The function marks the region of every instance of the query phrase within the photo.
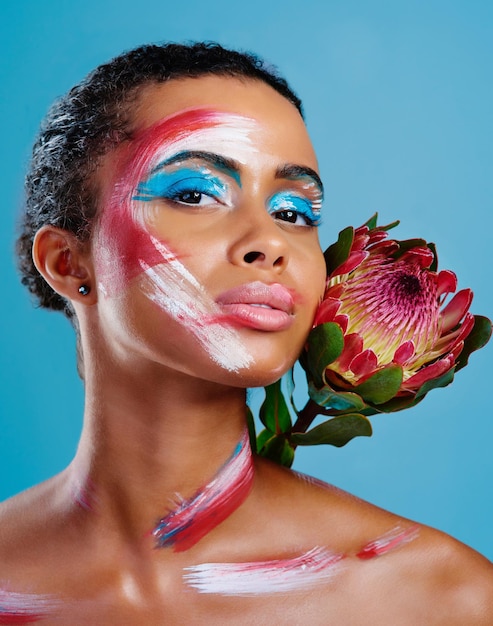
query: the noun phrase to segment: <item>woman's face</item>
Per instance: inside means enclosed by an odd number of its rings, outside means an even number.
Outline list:
[[[293,364],[301,350],[324,288],[325,266],[317,235],[322,199],[317,163],[304,123],[294,106],[269,86],[258,81],[209,76],[143,87],[133,110],[131,139],[106,156],[97,176],[101,206],[93,247],[98,288],[98,318],[118,354],[145,360],[204,379],[242,386],[261,386],[276,380]]]

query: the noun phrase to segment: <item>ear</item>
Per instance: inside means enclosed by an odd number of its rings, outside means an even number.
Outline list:
[[[44,226],[36,233],[33,245],[33,260],[37,269],[51,287],[60,295],[74,302],[79,302],[85,304],[94,304],[97,300],[94,272],[90,256],[87,251],[88,246],[84,246],[72,233],[53,226]],[[78,291],[82,284],[90,288],[88,295],[83,295]]]

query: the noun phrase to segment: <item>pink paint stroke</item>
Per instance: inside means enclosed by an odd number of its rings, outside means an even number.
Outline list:
[[[238,333],[217,317],[221,311],[219,305],[214,302],[197,280],[179,261],[171,250],[162,242],[150,235],[150,241],[161,256],[163,262],[153,267],[148,266],[144,258],[140,261],[144,274],[141,282],[143,291],[147,297],[174,319],[182,323],[199,342],[208,353],[211,359],[229,371],[237,371],[252,364],[252,358],[241,341]],[[204,322],[213,316],[219,319],[215,325]]]
[[[172,546],[174,551],[178,552],[188,550],[213,529],[233,513],[244,501],[250,492],[253,482],[254,471],[252,455],[249,442],[248,432],[245,432],[241,440],[230,459],[224,464],[213,479],[192,497],[181,502],[176,510],[171,512],[160,520],[152,532],[156,540],[157,547],[167,547]]]
[[[141,203],[132,200],[138,185],[163,158],[171,156],[174,149],[183,149],[196,146],[189,143],[202,133],[211,131],[218,128],[228,129],[232,135],[230,143],[239,143],[245,140],[245,129],[241,127],[240,122],[252,124],[252,121],[234,114],[230,114],[205,108],[195,108],[176,113],[137,133],[129,142],[121,144],[119,148],[119,176],[110,194],[102,200],[106,209],[101,213],[100,230],[100,239],[97,243],[96,250],[98,270],[101,276],[100,287],[106,295],[115,295],[133,278],[142,273],[141,260],[145,260],[146,265],[150,267],[160,264],[163,260],[152,244],[143,219]]]
[[[92,480],[88,478],[76,480],[73,485],[72,495],[73,501],[77,506],[86,511],[94,511],[96,499],[96,488]]]
[[[0,624],[28,624],[40,621],[48,616],[57,608],[59,604],[52,596],[13,592],[0,589]]]
[[[419,529],[418,525],[413,525],[402,530],[402,527],[398,526],[380,537],[367,543],[356,555],[359,558],[365,560],[380,556],[384,554],[416,539],[419,533]]]
[[[316,547],[311,550],[295,558],[265,561],[236,563],[205,563],[185,568],[184,581],[191,587],[197,589],[200,593],[217,594],[228,596],[242,596],[277,593],[284,593],[305,590],[328,582],[340,570],[338,566],[344,557],[342,554],[335,554],[323,547]]]

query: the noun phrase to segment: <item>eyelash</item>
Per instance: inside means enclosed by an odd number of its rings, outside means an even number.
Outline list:
[[[300,227],[318,227],[321,223],[320,211],[315,209],[315,206],[320,204],[320,200],[316,203],[305,197],[299,196],[292,192],[282,192],[271,197],[269,204],[269,212],[272,216],[288,214],[284,216],[289,218],[289,214],[296,216],[296,222],[289,219],[282,220]],[[305,225],[296,223],[299,216],[305,220]]]
[[[212,203],[225,203],[222,199],[225,194],[225,186],[213,179],[201,178],[186,178],[170,186],[164,196],[170,200],[179,204],[201,205],[201,201],[204,197],[212,199]],[[199,197],[197,202],[187,202],[184,196],[195,197]]]
[[[159,172],[152,176],[146,181],[138,185],[137,192],[133,199],[144,201],[151,201],[155,199],[165,199],[178,204],[200,206],[202,198],[207,197],[212,201],[207,204],[219,203],[224,204],[227,187],[218,179],[214,177],[202,176],[193,173],[187,176],[180,172],[167,173]],[[199,196],[198,201],[187,202],[184,197],[188,195],[190,197]]]

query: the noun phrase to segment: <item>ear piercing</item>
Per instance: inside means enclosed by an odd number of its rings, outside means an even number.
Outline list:
[[[78,289],[79,294],[81,294],[82,296],[86,296],[90,293],[90,289],[91,290],[89,286],[85,284],[82,284]]]

